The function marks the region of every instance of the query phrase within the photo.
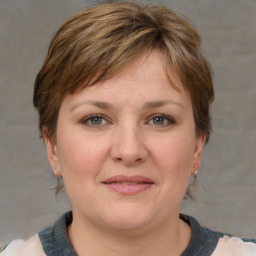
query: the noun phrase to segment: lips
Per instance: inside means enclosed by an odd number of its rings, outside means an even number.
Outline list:
[[[119,176],[114,176],[107,179],[102,182],[105,185],[110,189],[116,192],[123,194],[134,194],[142,192],[149,189],[150,188],[154,185],[154,182],[150,179],[146,177],[140,176],[133,176],[117,175]]]

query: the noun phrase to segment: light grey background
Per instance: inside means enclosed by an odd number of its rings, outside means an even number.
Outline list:
[[[216,98],[212,110],[214,132],[209,144],[205,148],[203,165],[199,173],[199,181],[204,190],[198,192],[198,201],[194,203],[184,203],[183,212],[192,213],[204,225],[216,230],[226,231],[242,236],[256,236],[256,169],[255,165],[256,153],[256,88],[255,84],[256,64],[256,0],[173,0],[171,1],[160,1],[189,17],[201,34],[203,41],[204,51],[211,63],[215,73],[214,80],[216,92]],[[45,148],[42,141],[38,139],[37,116],[32,104],[33,83],[36,75],[44,59],[50,39],[61,23],[68,17],[93,2],[78,0],[0,0],[0,164],[0,242],[19,237],[26,238],[48,226],[62,213],[69,209],[69,203],[64,193],[56,198],[52,189],[56,183],[47,162]]]

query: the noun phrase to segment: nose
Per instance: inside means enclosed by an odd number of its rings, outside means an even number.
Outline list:
[[[122,127],[117,128],[113,137],[113,142],[111,152],[111,156],[114,161],[122,162],[127,166],[133,166],[141,163],[145,161],[148,155],[148,153],[145,145],[145,141],[144,137],[142,133],[136,126],[126,125],[126,127],[120,128]]]

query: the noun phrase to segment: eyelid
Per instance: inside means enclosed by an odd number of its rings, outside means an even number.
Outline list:
[[[107,123],[110,123],[109,118],[108,119],[105,115],[101,114],[91,114],[89,115],[88,115],[82,118],[80,121],[82,124],[87,124],[87,126],[91,127],[95,127],[93,126],[98,127],[95,125],[91,125],[87,123],[89,120],[96,117],[104,119]],[[101,125],[97,125],[100,126],[104,126],[105,124]]]
[[[168,115],[164,114],[156,113],[158,114],[154,114],[149,117],[147,122],[146,123],[150,122],[153,118],[159,117],[164,118],[167,120],[168,120],[169,124],[165,125],[162,126],[166,126],[176,124],[176,120],[172,117]]]
[[[85,124],[90,127],[98,127],[107,125],[111,123],[111,120],[103,114],[97,113],[95,114],[91,114],[86,116],[82,118],[81,117],[80,123]],[[176,123],[176,120],[172,117],[168,115],[160,113],[156,113],[151,115],[147,118],[146,123],[147,124],[155,118],[160,117],[165,119],[166,121],[167,119],[168,124],[163,125],[159,125],[159,127],[162,126],[162,127],[172,125]],[[90,119],[94,118],[96,117],[101,118],[105,120],[106,122],[106,124],[94,125],[87,123]],[[153,123],[152,125],[154,125]]]

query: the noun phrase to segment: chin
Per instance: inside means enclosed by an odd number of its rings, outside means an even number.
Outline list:
[[[145,211],[145,207],[144,209],[135,208],[131,207],[124,207],[118,211],[117,210],[108,213],[108,216],[105,216],[105,223],[106,223],[113,228],[119,230],[131,230],[129,231],[136,230],[145,229],[150,223],[154,222],[154,218],[153,213],[152,211]]]

